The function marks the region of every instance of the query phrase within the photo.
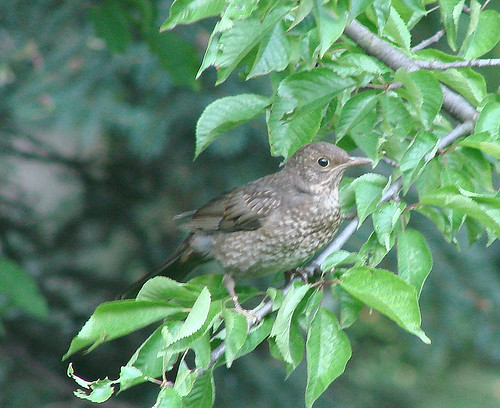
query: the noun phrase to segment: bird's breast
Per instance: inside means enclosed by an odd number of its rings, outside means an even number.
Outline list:
[[[267,217],[262,226],[255,230],[220,234],[216,239],[214,247],[214,257],[226,271],[236,276],[255,276],[281,272],[300,266],[331,240],[336,232],[340,219],[339,203],[337,197],[325,196],[304,200],[297,200],[295,204],[283,205]]]

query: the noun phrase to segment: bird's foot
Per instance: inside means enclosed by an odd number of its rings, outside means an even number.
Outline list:
[[[244,315],[247,319],[249,323],[256,324],[262,319],[254,315],[251,310],[246,309],[242,307],[240,303],[237,295],[235,291],[235,282],[231,275],[225,274],[223,278],[223,283],[230,296],[236,310],[238,312]]]
[[[301,279],[303,282],[307,283],[312,275],[312,273],[311,268],[303,267],[298,267],[300,268],[295,268],[285,272],[285,279],[287,283],[297,277]]]

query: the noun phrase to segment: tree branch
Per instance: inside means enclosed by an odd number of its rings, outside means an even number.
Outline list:
[[[386,41],[380,38],[356,20],[353,20],[350,24],[346,26],[344,33],[355,42],[369,54],[376,57],[394,70],[402,68],[410,72],[421,69],[417,61],[409,57]],[[475,109],[465,98],[449,89],[448,87],[441,85],[443,93],[443,108],[461,122],[472,121],[476,120],[478,113]]]
[[[416,52],[421,50],[429,46],[430,45],[439,41],[445,33],[445,29],[441,29],[432,36],[418,44],[412,48],[412,52]]]
[[[444,70],[452,68],[475,67],[500,66],[500,58],[495,59],[473,59],[464,61],[444,62],[433,60],[427,61],[421,60],[415,61],[417,65],[421,68],[427,69],[431,69]]]

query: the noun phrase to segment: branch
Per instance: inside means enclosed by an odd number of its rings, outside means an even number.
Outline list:
[[[430,45],[439,41],[445,33],[445,29],[441,29],[432,36],[418,44],[412,48],[412,52],[416,52],[421,50],[429,46]]]
[[[355,42],[369,54],[374,56],[394,70],[404,68],[409,72],[421,69],[417,61],[409,57],[388,42],[383,40],[357,21],[353,20],[350,24],[346,26],[344,33]],[[443,108],[461,122],[472,121],[476,120],[478,113],[475,109],[465,98],[449,89],[448,87],[441,85],[443,93]]]
[[[474,59],[463,61],[457,61],[445,63],[446,62],[436,61],[437,60],[425,61],[420,60],[414,62],[421,68],[427,69],[431,69],[444,70],[452,68],[475,67],[500,66],[500,57],[495,59]]]

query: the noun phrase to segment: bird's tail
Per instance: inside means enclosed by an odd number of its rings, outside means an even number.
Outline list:
[[[189,247],[189,242],[187,238],[172,256],[159,268],[140,279],[129,286],[120,298],[123,299],[128,299],[135,298],[142,287],[148,280],[156,276],[166,276],[179,281],[183,279],[197,266],[207,261],[206,259],[198,254],[194,253]]]

